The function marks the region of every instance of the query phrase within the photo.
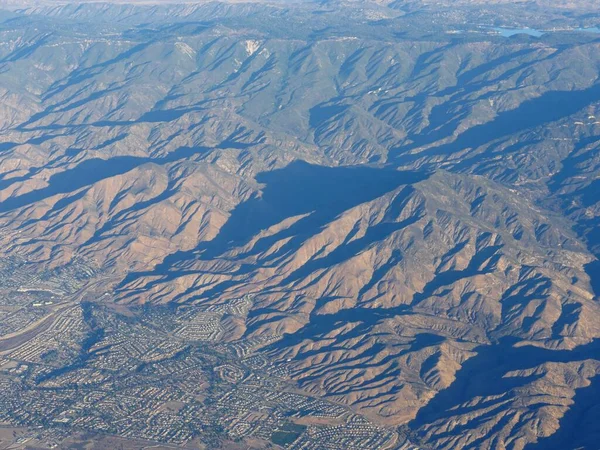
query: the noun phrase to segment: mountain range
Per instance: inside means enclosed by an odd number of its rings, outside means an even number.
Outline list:
[[[600,15],[594,2],[393,1],[388,2],[126,3],[6,3],[0,14],[0,244],[4,260],[20,259],[39,274],[86,266],[94,273],[84,300],[120,309],[218,307],[246,297],[253,301],[243,315],[223,318],[224,342],[252,341],[256,352],[287,367],[290,379],[304,392],[349,408],[381,426],[402,430],[416,447],[443,449],[598,449],[600,391],[600,31]]]

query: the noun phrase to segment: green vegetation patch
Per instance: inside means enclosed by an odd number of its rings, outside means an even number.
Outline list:
[[[273,432],[271,437],[271,441],[275,444],[282,446],[286,446],[294,442],[305,430],[306,426],[296,424],[292,423],[287,423],[279,429]]]

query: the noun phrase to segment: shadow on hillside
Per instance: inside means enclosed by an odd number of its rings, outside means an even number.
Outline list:
[[[262,190],[246,201],[238,205],[232,212],[229,219],[214,239],[200,244],[196,249],[186,252],[178,252],[169,256],[153,271],[152,275],[164,275],[167,279],[181,275],[181,271],[173,270],[175,266],[187,260],[216,258],[233,248],[246,245],[261,232],[289,218],[306,215],[287,228],[260,239],[241,257],[262,252],[270,248],[274,243],[288,239],[278,251],[270,255],[268,259],[274,259],[297,249],[306,238],[315,234],[324,226],[345,211],[358,205],[375,199],[402,186],[418,182],[430,176],[424,172],[404,172],[391,169],[360,166],[335,168],[314,165],[297,161],[284,168],[258,174],[256,180],[264,185]],[[376,234],[387,234],[392,230],[382,229]],[[133,274],[123,284],[142,274]],[[365,242],[377,238],[369,235]],[[359,249],[351,248],[350,253]]]
[[[47,187],[39,189],[20,195],[8,198],[0,203],[0,213],[6,212],[33,204],[58,194],[69,194],[79,189],[91,186],[96,183],[112,177],[124,174],[146,163],[164,164],[177,161],[191,157],[196,154],[205,152],[211,149],[201,147],[182,147],[160,158],[125,156],[114,157],[109,159],[101,159],[97,158],[86,160],[72,168],[51,176]]]
[[[517,339],[507,337],[492,345],[481,346],[476,349],[477,355],[466,361],[456,375],[456,380],[446,389],[440,392],[424,407],[420,410],[416,417],[410,424],[411,428],[416,430],[435,421],[451,421],[456,416],[490,408],[493,416],[494,404],[499,406],[512,397],[517,402],[521,394],[517,390],[543,376],[536,374],[521,377],[517,376],[507,377],[507,372],[527,370],[548,362],[565,363],[590,359],[598,359],[600,354],[600,340],[595,340],[589,344],[580,346],[571,350],[549,350],[532,346],[514,347]],[[463,430],[459,427],[449,431],[447,435],[454,435],[463,431],[467,432],[470,425],[465,425]],[[475,402],[477,398],[486,399],[484,402]],[[475,443],[468,448],[478,448]],[[546,448],[567,448],[559,446]],[[485,417],[480,417],[478,421],[485,420]],[[435,437],[443,438],[443,434]],[[540,403],[538,407],[546,405]]]
[[[434,147],[416,154],[406,154],[407,151],[419,146],[429,145],[440,139],[447,137],[434,133],[429,136],[418,137],[415,145],[393,149],[390,153],[397,161],[401,161],[403,164],[423,158],[441,155],[448,155],[458,151],[469,149],[474,149],[498,139],[565,118],[577,112],[596,101],[600,100],[600,84],[596,84],[586,89],[569,91],[552,91],[544,93],[540,97],[523,102],[515,109],[500,113],[494,120],[468,129],[457,137],[453,142]],[[447,121],[454,122],[458,119],[447,117]]]
[[[600,448],[600,396],[600,376],[592,377],[590,386],[584,388],[578,389],[573,399],[573,403],[565,414],[560,420],[559,425],[559,429],[549,437],[539,440],[537,444],[531,444],[524,449],[527,450],[551,450],[560,449],[564,450],[577,449],[587,449],[591,450]]]

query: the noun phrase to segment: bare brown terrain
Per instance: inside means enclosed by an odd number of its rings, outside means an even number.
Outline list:
[[[413,448],[468,449],[597,448],[598,425],[588,417],[597,410],[600,374],[600,219],[600,84],[600,15],[591,2],[457,2],[279,3],[67,4],[3,4],[0,19],[0,240],[3,272],[0,347],[7,368],[0,370],[4,424],[51,431],[35,437],[41,446],[54,442],[67,448],[166,448],[198,445],[211,448]],[[29,407],[7,394],[24,391]]]

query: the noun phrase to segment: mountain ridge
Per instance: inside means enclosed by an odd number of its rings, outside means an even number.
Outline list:
[[[263,448],[318,448],[318,436],[329,436],[329,427],[352,427],[365,421],[365,441],[348,437],[348,448],[360,448],[377,434],[393,448],[532,448],[569,443],[568,436],[583,429],[573,444],[594,448],[595,425],[579,419],[597,398],[599,319],[600,200],[597,195],[600,36],[592,31],[600,16],[581,5],[429,4],[425,2],[288,4],[230,3],[151,5],[88,4],[16,8],[0,22],[0,231],[7,299],[52,287],[53,299],[34,300],[49,311],[26,304],[22,329],[7,326],[1,341],[0,382],[12,383],[35,395],[86,388],[98,395],[117,386],[127,392],[136,383],[162,383],[170,365],[199,378],[206,392],[184,379],[171,399],[139,423],[173,423],[164,433],[174,445],[236,445]],[[223,386],[229,386],[225,398],[249,395],[246,384],[270,390],[254,403],[276,394],[304,395],[302,402],[331,402],[292,412],[279,405],[271,415],[244,409],[228,429],[219,429],[205,408],[221,411]],[[91,425],[72,429],[132,438],[113,412],[94,417]],[[84,423],[89,406],[62,407],[50,415],[58,423]],[[272,420],[292,442],[280,446],[262,431]],[[37,427],[39,419],[18,420],[20,408],[11,405],[6,423]],[[138,425],[152,441],[161,442],[151,426]],[[10,364],[30,366],[17,375]],[[72,344],[45,348],[56,340]],[[320,417],[314,409],[336,412]]]

